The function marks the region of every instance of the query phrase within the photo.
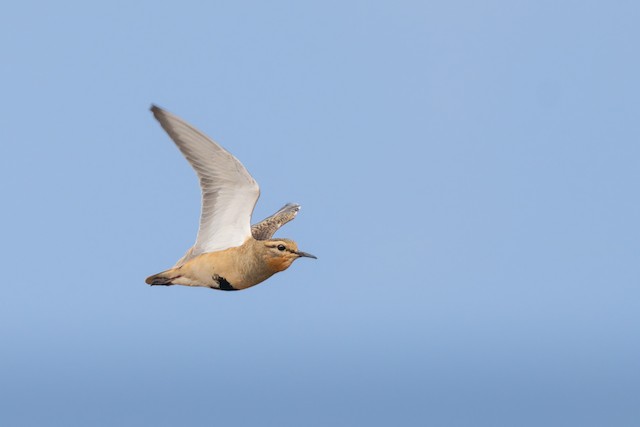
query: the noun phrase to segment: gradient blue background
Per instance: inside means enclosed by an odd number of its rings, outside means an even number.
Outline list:
[[[632,1],[266,2],[32,2],[2,5],[0,16],[2,142],[0,146],[2,293],[0,297],[0,424],[40,425],[535,426],[640,426],[640,229],[639,225],[640,135],[640,5]],[[320,258],[297,261],[291,269],[248,291],[229,293],[179,287],[149,288],[143,278],[171,266],[195,240],[200,196],[194,173],[147,110],[152,102],[175,112],[222,143],[244,163],[263,189],[254,216],[256,222],[290,201],[304,205],[296,220],[278,232]]]

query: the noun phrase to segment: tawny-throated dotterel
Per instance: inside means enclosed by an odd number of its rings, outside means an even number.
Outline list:
[[[199,229],[195,244],[172,268],[147,278],[146,283],[150,285],[178,285],[204,287],[228,291],[245,289],[260,283],[278,272],[285,270],[299,257],[317,258],[311,254],[298,250],[297,244],[289,239],[271,237],[283,225],[295,217],[301,207],[296,204],[287,204],[277,212],[254,226],[250,225],[251,216],[259,195],[259,186],[242,164],[235,157],[214,141],[177,116],[153,105],[150,110],[195,170],[200,182],[202,193],[202,203]]]

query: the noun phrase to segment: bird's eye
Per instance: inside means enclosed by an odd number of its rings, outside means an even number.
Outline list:
[[[285,250],[285,246],[281,244],[280,243],[277,247],[277,248],[279,251],[283,251]]]

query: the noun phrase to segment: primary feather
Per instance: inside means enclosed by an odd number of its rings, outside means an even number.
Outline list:
[[[218,251],[241,245],[252,236],[250,222],[251,216],[259,195],[259,186],[243,165],[230,153],[211,139],[178,117],[156,106],[152,106],[151,111],[194,169],[199,179],[202,192],[202,206],[199,228],[195,244],[177,264],[181,264],[202,253]]]

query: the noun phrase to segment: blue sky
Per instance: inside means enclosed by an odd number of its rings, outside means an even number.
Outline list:
[[[633,2],[564,1],[342,2],[26,2],[3,6],[0,15],[2,142],[1,146],[3,295],[0,299],[0,421],[4,425],[234,425],[635,426],[640,422],[640,240],[638,186],[640,175],[640,61],[638,54],[640,7]],[[288,202],[300,202],[303,211],[277,235],[292,238],[320,259],[297,261],[290,269],[247,291],[231,293],[179,287],[149,288],[143,278],[171,266],[196,239],[200,194],[194,173],[147,110],[152,102],[167,108],[214,137],[240,159],[261,185],[262,194],[254,213],[256,222]]]

